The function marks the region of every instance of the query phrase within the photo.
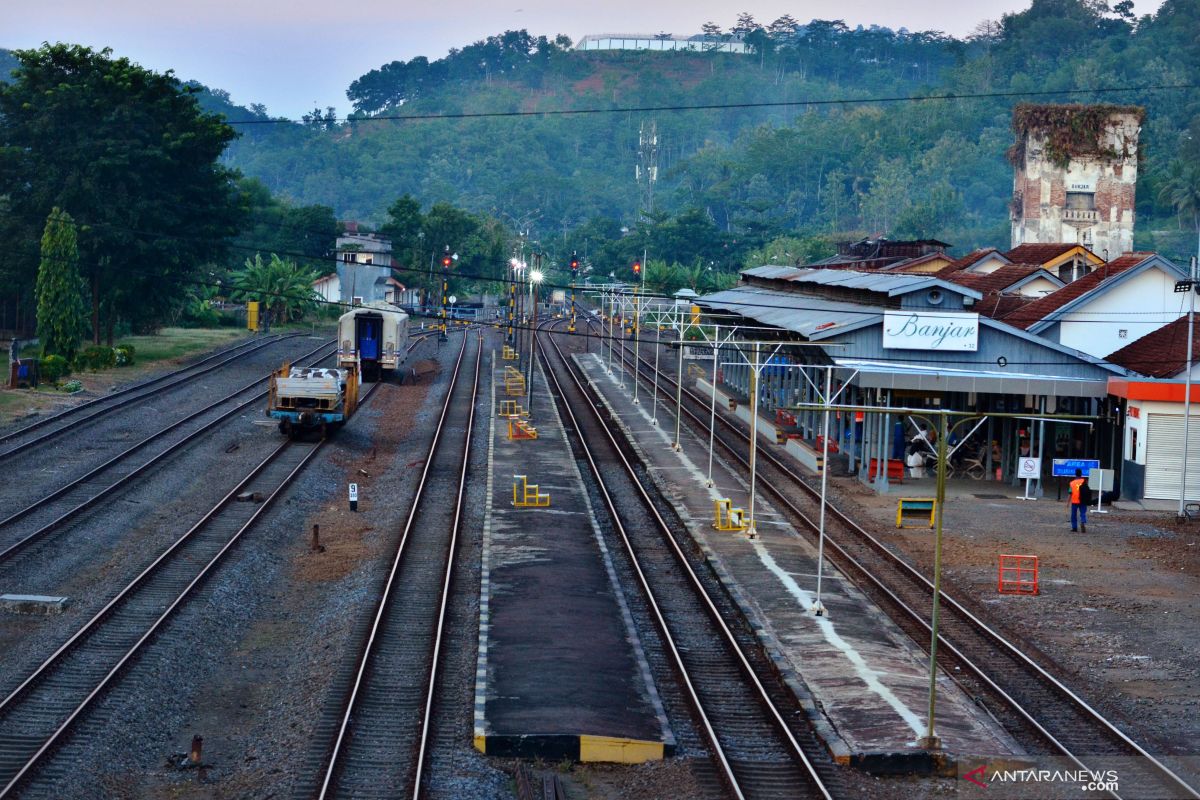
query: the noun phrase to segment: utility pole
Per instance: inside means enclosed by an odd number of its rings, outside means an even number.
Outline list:
[[[1193,256],[1190,261],[1188,281],[1176,282],[1175,291],[1179,293],[1181,286],[1186,285],[1185,290],[1188,294],[1187,337],[1187,356],[1185,360],[1185,387],[1184,410],[1183,450],[1179,504],[1177,514],[1179,518],[1186,518],[1186,504],[1191,398],[1191,377],[1193,358],[1193,326],[1195,299],[1197,288],[1197,257]],[[1198,253],[1200,253],[1200,242],[1198,242]]]

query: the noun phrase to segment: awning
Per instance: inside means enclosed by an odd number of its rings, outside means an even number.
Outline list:
[[[862,387],[928,391],[933,392],[958,392],[1021,395],[1042,395],[1060,397],[1105,397],[1108,393],[1108,381],[992,370],[956,369],[927,365],[835,358],[834,363],[846,369],[859,371],[853,382]]]

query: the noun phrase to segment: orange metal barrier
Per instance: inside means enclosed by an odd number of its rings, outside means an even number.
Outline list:
[[[999,558],[998,577],[998,593],[1003,594],[1026,595],[1039,595],[1039,574],[1038,557],[1031,555],[1014,555],[1000,554]]]

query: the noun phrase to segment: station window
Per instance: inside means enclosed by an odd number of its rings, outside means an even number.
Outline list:
[[[1092,211],[1096,210],[1095,198],[1095,194],[1091,192],[1066,192],[1066,208],[1071,210]]]

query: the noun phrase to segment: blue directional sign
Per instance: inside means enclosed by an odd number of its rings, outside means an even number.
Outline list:
[[[1091,469],[1100,469],[1100,461],[1097,459],[1053,459],[1052,475],[1056,477],[1075,477],[1075,469],[1079,469],[1084,477],[1088,476]]]

